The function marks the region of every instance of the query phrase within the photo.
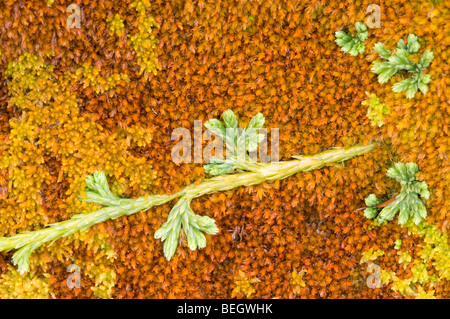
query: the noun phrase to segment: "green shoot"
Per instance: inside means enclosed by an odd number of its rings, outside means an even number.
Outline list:
[[[399,211],[398,223],[402,225],[412,218],[413,222],[417,225],[427,217],[426,207],[421,199],[429,199],[430,194],[426,182],[420,182],[416,180],[415,176],[418,171],[418,165],[412,162],[405,164],[401,163],[397,163],[386,172],[388,176],[397,180],[401,185],[401,190],[398,196],[390,203],[383,208],[375,207],[384,201],[380,199],[374,194],[371,194],[364,200],[368,208],[364,211],[364,215],[370,219],[376,218],[379,223],[392,220]]]
[[[346,53],[353,55],[351,56],[356,56],[365,52],[365,47],[363,43],[368,37],[368,33],[366,25],[360,22],[356,22],[355,26],[357,33],[356,37],[352,37],[342,30],[336,31],[335,36],[336,37],[335,42],[340,46],[342,51]]]
[[[399,72],[405,70],[412,73],[412,77],[393,84],[393,91],[398,93],[406,91],[406,95],[408,99],[413,98],[419,89],[424,94],[426,94],[428,90],[428,84],[431,80],[430,75],[421,73],[431,64],[434,57],[432,52],[430,50],[426,50],[420,57],[418,63],[414,63],[408,56],[417,53],[421,47],[415,34],[409,34],[406,45],[403,39],[400,39],[397,45],[397,49],[394,56],[390,51],[386,49],[383,43],[377,43],[373,46],[375,50],[384,61],[376,61],[370,70],[376,74],[378,74],[378,80],[380,83],[384,83]]]
[[[264,124],[265,119],[261,113],[254,116],[246,128],[243,129],[241,133],[238,127],[238,120],[235,114],[230,110],[224,112],[223,117],[223,122],[216,119],[209,120],[204,126],[217,136],[223,139],[226,145],[227,155],[227,159],[220,159],[216,157],[210,158],[210,163],[204,166],[204,170],[208,174],[217,176],[229,173],[237,170],[241,172],[246,171],[253,171],[258,169],[260,165],[250,158],[248,152],[252,152],[256,150],[260,142],[264,139],[264,135],[258,133]]]

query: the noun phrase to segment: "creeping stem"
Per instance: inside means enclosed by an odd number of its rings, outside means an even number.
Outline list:
[[[0,237],[0,251],[18,250],[13,256],[13,263],[18,266],[20,272],[27,272],[29,265],[29,256],[36,249],[48,242],[53,242],[60,238],[68,236],[105,221],[147,210],[154,206],[165,204],[176,198],[181,198],[173,208],[165,224],[155,233],[155,237],[166,241],[164,247],[164,253],[167,259],[172,258],[178,243],[178,237],[182,225],[184,231],[187,235],[190,249],[203,248],[206,244],[206,240],[201,232],[215,234],[218,230],[213,219],[206,216],[195,215],[189,207],[190,201],[194,198],[207,194],[229,190],[242,186],[248,186],[258,184],[268,180],[280,180],[302,171],[309,171],[321,168],[332,163],[344,161],[371,151],[375,148],[374,144],[364,146],[356,146],[346,149],[337,148],[309,156],[298,156],[296,160],[271,163],[256,163],[251,172],[216,176],[205,180],[198,185],[191,185],[186,187],[181,191],[172,195],[152,195],[135,199],[119,198],[110,192],[104,175],[98,174],[92,185],[97,190],[90,192],[88,198],[80,199],[100,204],[104,207],[94,212],[76,215],[65,221],[52,224],[40,230],[22,233],[11,237]]]

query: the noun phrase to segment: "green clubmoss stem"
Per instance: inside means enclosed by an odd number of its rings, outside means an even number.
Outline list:
[[[188,234],[189,247],[193,250],[197,248],[203,248],[206,243],[202,233],[215,234],[218,230],[213,219],[206,216],[199,216],[194,214],[189,206],[192,199],[204,195],[217,192],[230,190],[242,186],[248,186],[258,184],[268,180],[280,180],[302,171],[308,171],[321,168],[332,163],[341,162],[369,152],[375,148],[374,143],[366,146],[356,146],[346,149],[334,149],[310,156],[299,156],[296,160],[273,163],[257,163],[253,172],[217,176],[205,180],[200,184],[187,186],[181,191],[172,195],[152,195],[135,199],[118,198],[110,192],[105,175],[99,172],[91,181],[91,189],[87,198],[80,197],[81,200],[98,203],[106,207],[90,213],[75,215],[71,219],[50,225],[44,229],[23,233],[10,237],[0,237],[0,251],[18,250],[13,256],[13,263],[18,266],[20,273],[27,272],[29,265],[29,256],[36,249],[48,242],[53,242],[60,238],[72,235],[77,232],[82,231],[94,225],[105,221],[147,210],[154,206],[161,205],[171,201],[176,198],[181,198],[173,208],[166,222],[155,234],[155,238],[160,238],[164,241],[168,239],[164,246],[164,252],[167,259],[172,258],[178,243],[178,236],[182,225],[184,231],[188,233],[192,230],[193,234]]]

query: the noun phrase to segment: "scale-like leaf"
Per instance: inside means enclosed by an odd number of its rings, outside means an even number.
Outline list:
[[[365,200],[365,204],[369,207],[371,207],[376,206],[382,202],[382,200],[378,198],[375,194],[370,194]]]
[[[226,132],[225,128],[223,124],[220,120],[216,119],[212,119],[205,123],[205,127],[210,131],[216,135],[224,139]]]
[[[413,82],[413,80],[409,78],[410,79],[405,79],[401,81],[394,84],[392,88],[393,92],[399,93],[402,92],[407,91],[412,84]]]
[[[265,119],[261,112],[259,113],[253,117],[247,127],[247,129],[261,129],[263,126],[265,122]]]
[[[360,41],[361,45],[366,39],[367,41],[368,36],[367,27],[366,25],[360,22],[356,22],[355,27],[357,32],[357,36]]]
[[[236,116],[233,111],[229,110],[226,110],[223,114],[223,118],[225,125],[226,128],[238,129],[238,120]]]
[[[431,63],[434,58],[434,55],[432,51],[428,50],[426,50],[421,56],[419,60],[419,63],[423,69],[427,68]]]
[[[381,58],[388,60],[390,58],[391,54],[391,52],[385,48],[385,47],[384,43],[379,43],[381,42],[374,44],[374,50],[379,54]]]
[[[409,34],[407,42],[407,49],[410,55],[418,52],[421,46],[419,44],[417,36],[413,34]]]
[[[418,90],[418,85],[417,81],[413,81],[410,85],[409,87],[406,91],[406,96],[408,99],[412,99],[414,97]]]

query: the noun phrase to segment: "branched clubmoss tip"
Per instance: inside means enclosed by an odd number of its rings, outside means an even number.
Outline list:
[[[415,176],[419,169],[416,163],[410,162],[406,164],[401,163],[397,163],[386,172],[388,176],[397,180],[401,185],[401,191],[394,200],[383,208],[376,207],[384,202],[374,194],[370,194],[365,200],[366,204],[368,208],[364,211],[364,215],[370,219],[376,218],[379,223],[392,220],[399,211],[398,223],[402,225],[412,218],[414,223],[418,224],[427,217],[427,211],[422,199],[429,199],[430,194],[426,182],[417,181]]]
[[[360,22],[356,22],[355,27],[357,34],[354,38],[346,33],[346,32],[342,30],[336,31],[335,36],[336,37],[335,42],[340,46],[342,51],[346,53],[353,55],[351,56],[356,56],[365,52],[365,47],[363,43],[368,37],[368,33],[366,25]]]
[[[431,79],[429,74],[421,74],[431,63],[434,57],[433,52],[426,50],[420,57],[419,61],[415,63],[408,57],[418,52],[421,46],[419,44],[417,36],[413,34],[409,34],[406,45],[403,39],[400,39],[397,44],[397,49],[394,55],[384,47],[386,46],[382,43],[377,43],[373,46],[375,50],[384,61],[376,61],[373,65],[371,69],[375,74],[378,74],[378,81],[381,83],[385,83],[394,75],[403,70],[413,74],[411,78],[405,79],[393,85],[392,90],[397,93],[406,91],[406,95],[408,99],[412,99],[419,89],[424,94],[426,94],[428,90],[428,85]]]

